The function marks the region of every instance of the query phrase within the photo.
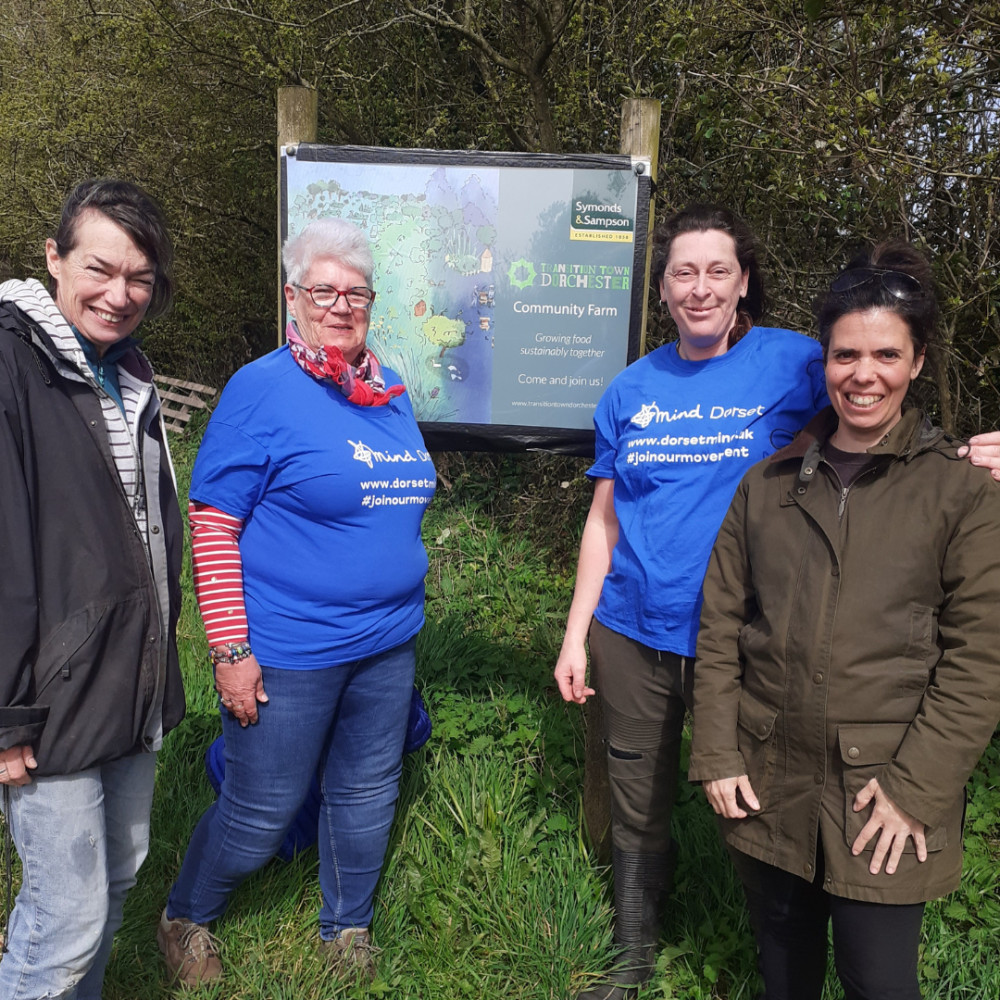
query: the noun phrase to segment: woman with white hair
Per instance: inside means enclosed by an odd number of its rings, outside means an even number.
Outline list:
[[[224,913],[235,887],[273,856],[319,772],[322,803],[319,820],[320,948],[342,976],[375,977],[369,933],[375,888],[382,868],[395,806],[414,675],[416,636],[422,625],[426,554],[419,535],[422,515],[433,494],[435,474],[403,386],[365,345],[371,312],[373,259],[363,232],[343,219],[322,219],[285,242],[287,345],[244,367],[229,381],[209,424],[195,465],[190,492],[195,586],[209,641],[225,741],[225,773],[220,795],[198,823],[158,928],[158,941],[172,977],[189,986],[222,976],[218,945],[206,926]]]

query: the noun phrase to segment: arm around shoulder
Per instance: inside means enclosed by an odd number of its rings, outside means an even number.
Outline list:
[[[973,436],[970,440],[968,448],[960,451],[961,456],[968,456],[969,461],[974,465],[988,469],[995,481],[1000,482],[1000,431],[994,431]]]

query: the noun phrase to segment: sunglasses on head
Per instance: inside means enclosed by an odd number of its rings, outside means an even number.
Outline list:
[[[923,295],[923,290],[918,280],[911,275],[901,271],[871,267],[864,267],[846,270],[836,277],[830,287],[832,293],[845,293],[865,286],[875,282],[880,282],[883,289],[898,300],[907,301],[919,298]]]

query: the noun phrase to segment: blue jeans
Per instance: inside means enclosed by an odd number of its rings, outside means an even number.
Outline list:
[[[391,650],[354,662],[317,670],[292,670],[261,667],[268,703],[259,706],[259,723],[242,729],[227,711],[222,712],[226,767],[219,798],[203,815],[193,834],[180,872],[167,901],[167,916],[206,924],[222,915],[236,886],[272,858],[306,797],[313,775],[319,770],[322,803],[319,822],[319,872],[323,903],[320,914],[320,937],[331,939],[343,928],[369,926],[373,912],[373,898],[387,848],[398,788],[415,666],[415,638]]]
[[[22,883],[8,927],[7,953],[0,962],[0,996],[6,1000],[39,1000],[44,997],[71,1000],[100,1000],[102,983],[114,935],[121,923],[123,902],[147,853],[156,756],[144,752],[72,775],[37,778],[25,786],[10,788],[9,826],[22,866]]]

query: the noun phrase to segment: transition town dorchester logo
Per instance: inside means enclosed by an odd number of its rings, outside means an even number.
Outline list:
[[[512,289],[523,290],[531,287],[626,291],[631,289],[631,266],[626,264],[589,264],[534,262],[521,258],[512,263],[506,273]]]
[[[508,276],[512,287],[521,290],[530,287],[534,284],[536,276],[536,271],[533,263],[523,258],[512,262],[508,271]]]

